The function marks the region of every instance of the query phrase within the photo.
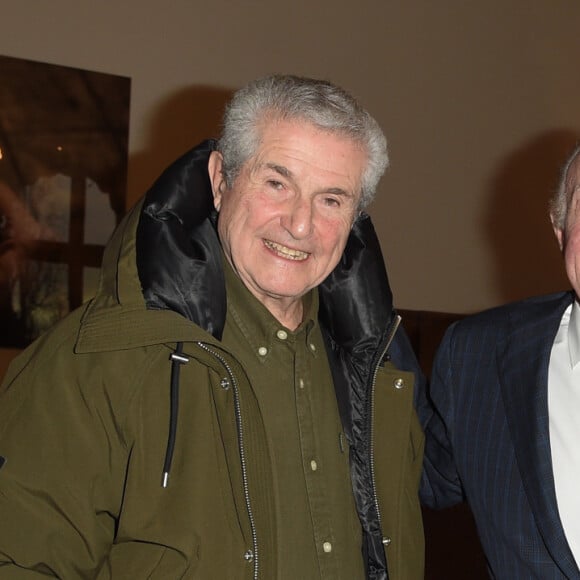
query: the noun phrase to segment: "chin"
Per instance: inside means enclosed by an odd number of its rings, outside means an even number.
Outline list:
[[[266,293],[271,296],[275,298],[288,299],[293,300],[297,300],[303,297],[309,290],[291,288],[285,287],[277,287],[275,288],[270,288],[266,289]]]
[[[307,293],[313,286],[298,285],[290,283],[286,284],[272,284],[272,280],[266,280],[265,284],[261,285],[262,291],[268,295],[275,298],[290,299],[299,299]]]

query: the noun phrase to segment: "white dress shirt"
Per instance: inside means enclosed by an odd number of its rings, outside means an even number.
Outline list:
[[[576,300],[564,313],[552,348],[548,376],[549,433],[558,510],[566,537],[577,563],[580,563],[580,306]]]

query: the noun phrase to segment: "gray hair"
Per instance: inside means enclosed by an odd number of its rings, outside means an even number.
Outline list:
[[[569,203],[570,201],[566,183],[569,170],[576,159],[580,154],[580,144],[578,144],[568,157],[561,169],[558,186],[549,203],[549,212],[554,226],[564,230],[566,221]]]
[[[388,159],[386,138],[375,119],[346,91],[330,82],[290,75],[273,75],[253,81],[235,93],[224,114],[222,134],[217,147],[223,156],[223,176],[227,186],[231,187],[242,167],[256,152],[260,143],[260,129],[265,121],[301,119],[323,130],[349,138],[363,146],[367,153],[368,162],[362,177],[360,209],[367,207],[374,197],[377,185],[388,165]]]

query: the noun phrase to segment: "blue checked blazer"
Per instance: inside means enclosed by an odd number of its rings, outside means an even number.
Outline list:
[[[450,326],[435,357],[430,393],[436,411],[426,425],[426,455],[422,486],[422,501],[431,507],[442,508],[467,500],[473,513],[491,576],[501,580],[537,579],[542,580],[580,579],[580,573],[566,540],[557,509],[549,437],[547,390],[548,367],[551,349],[563,313],[573,300],[573,293],[567,292],[527,300],[497,308],[468,317]],[[580,445],[580,416],[578,426]]]

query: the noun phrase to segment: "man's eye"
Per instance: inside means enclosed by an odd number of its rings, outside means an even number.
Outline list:
[[[279,190],[283,189],[283,184],[280,182],[276,180],[268,180],[268,185],[274,189]]]
[[[328,197],[324,199],[325,206],[326,205],[330,207],[340,207],[340,201],[336,198],[332,197]]]

